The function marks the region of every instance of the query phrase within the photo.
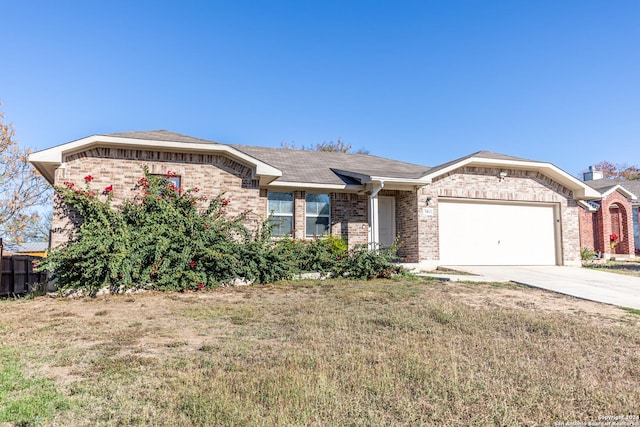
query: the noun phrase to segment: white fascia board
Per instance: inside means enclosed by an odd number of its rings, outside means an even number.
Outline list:
[[[626,189],[622,186],[620,185],[616,185],[616,186],[610,189],[604,193],[601,194],[603,198],[616,191],[618,191],[631,200],[638,200],[637,196]]]
[[[126,147],[132,148],[155,149],[163,151],[170,151],[174,148],[178,152],[207,152],[224,153],[240,162],[255,167],[255,176],[268,176],[276,178],[282,176],[282,172],[278,169],[273,167],[230,146],[216,143],[192,143],[152,140],[95,135],[33,153],[29,156],[29,160],[38,170],[45,169],[48,174],[42,173],[53,183],[53,172],[62,162],[64,155],[70,154],[97,146],[108,146],[121,148]]]
[[[583,200],[578,200],[577,203],[578,205],[583,207],[584,208],[589,212],[595,212],[599,210],[599,209],[590,204]]]
[[[383,182],[388,183],[407,184],[415,186],[417,185],[420,186],[431,184],[431,179],[420,178],[416,179],[412,178],[400,178],[394,177],[374,176],[370,176],[370,182]]]
[[[304,188],[313,189],[340,190],[353,191],[360,191],[364,189],[364,186],[360,185],[344,184],[334,184],[312,183],[303,182],[283,181],[276,180],[272,182],[267,185],[268,188],[289,189],[306,189]]]
[[[575,200],[584,199],[600,199],[601,195],[598,191],[585,184],[578,179],[565,172],[551,163],[542,162],[522,161],[502,159],[489,159],[485,158],[471,157],[429,174],[428,172],[423,178],[433,179],[457,169],[465,166],[496,167],[530,170],[536,170],[553,179],[573,191]]]

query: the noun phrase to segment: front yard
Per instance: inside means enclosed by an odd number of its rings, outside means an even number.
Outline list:
[[[405,277],[397,281],[305,281],[184,293],[151,293],[70,300],[41,297],[31,300],[0,300],[0,328],[2,347],[0,363],[0,423],[59,425],[408,425],[530,425],[598,421],[600,416],[637,415],[640,398],[640,316],[618,308],[518,286],[469,283],[446,283]]]

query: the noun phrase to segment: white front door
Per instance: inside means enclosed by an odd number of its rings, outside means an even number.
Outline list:
[[[384,246],[389,246],[393,244],[396,236],[395,221],[395,198],[386,196],[378,196],[379,238],[379,243]]]

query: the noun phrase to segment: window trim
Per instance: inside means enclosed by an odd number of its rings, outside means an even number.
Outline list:
[[[331,197],[330,193],[305,192],[305,218],[304,222],[305,230],[305,235],[304,233],[306,239],[311,239],[325,235],[325,233],[318,235],[314,233],[309,234],[307,230],[307,218],[327,218],[327,225],[326,234],[330,236],[332,231],[331,228],[332,225],[331,220]],[[309,214],[307,211],[307,206],[308,202],[307,197],[311,195],[326,195],[328,200],[328,204],[329,210],[328,214],[324,215],[318,214],[317,215]]]
[[[295,229],[295,196],[294,192],[280,191],[268,191],[267,196],[267,212],[268,218],[274,219],[278,217],[284,217],[291,218],[291,228],[288,232],[280,234],[271,234],[275,237],[281,237],[292,236]],[[275,213],[275,210],[270,209],[270,204],[271,200],[268,198],[273,194],[287,194],[291,195],[292,209],[291,213]]]

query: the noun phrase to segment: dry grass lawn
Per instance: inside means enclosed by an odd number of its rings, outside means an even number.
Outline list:
[[[614,307],[517,286],[468,283],[446,283],[413,278],[394,281],[307,281],[179,294],[154,293],[72,300],[46,297],[0,301],[1,347],[19,362],[20,372],[31,381],[41,381],[56,392],[56,407],[42,414],[10,415],[0,409],[0,420],[21,425],[144,425],[157,426],[350,425],[545,426],[560,422],[593,422],[604,416],[637,416],[640,410],[640,315]],[[21,398],[11,387],[5,387],[4,402]],[[3,379],[0,361],[0,398]]]

